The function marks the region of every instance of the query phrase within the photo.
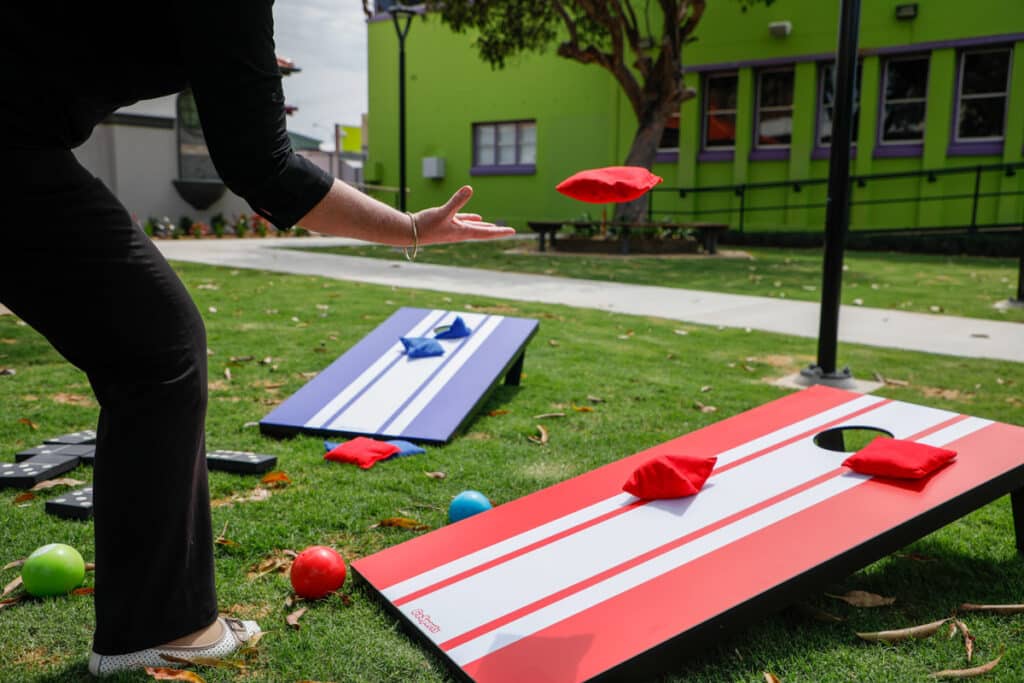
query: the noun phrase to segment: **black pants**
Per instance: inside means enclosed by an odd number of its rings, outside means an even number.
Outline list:
[[[87,374],[100,406],[94,476],[96,653],[120,654],[161,644],[209,625],[217,616],[204,436],[207,395],[206,337],[202,319],[187,291],[162,256],[113,195],[66,150],[14,151],[0,149],[5,177],[0,185],[0,203],[5,215],[0,224],[0,301],[45,337],[69,361]]]

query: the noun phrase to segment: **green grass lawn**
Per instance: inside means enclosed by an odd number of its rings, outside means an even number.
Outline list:
[[[421,249],[418,262],[550,275],[813,301],[821,300],[822,250],[815,249],[743,248],[749,258],[704,257],[600,256],[537,251],[535,240],[512,243],[506,241],[437,245]],[[843,304],[1024,322],[1024,308],[1001,312],[992,305],[1017,295],[1018,259],[847,251],[843,279]],[[382,246],[324,248],[333,253],[402,260],[402,251]]]
[[[501,504],[787,394],[767,381],[812,362],[815,341],[553,306],[500,302],[472,296],[387,288],[305,277],[181,264],[179,271],[207,320],[210,350],[209,447],[274,453],[292,482],[261,502],[238,502],[213,508],[214,532],[231,542],[215,547],[221,610],[258,621],[267,630],[247,673],[205,667],[199,672],[208,681],[436,682],[452,680],[441,662],[412,642],[358,584],[346,583],[345,593],[310,605],[295,631],[286,624],[291,590],[285,573],[248,578],[254,566],[284,550],[332,544],[351,561],[424,532],[372,526],[381,519],[405,515],[436,529],[444,524],[447,504],[458,491],[477,488]],[[482,310],[538,318],[541,329],[529,346],[521,387],[499,387],[465,432],[450,444],[366,470],[324,461],[321,440],[304,436],[282,441],[262,437],[254,423],[402,305]],[[859,589],[897,598],[889,608],[857,609],[818,593],[806,595],[806,604],[843,620],[823,622],[806,611],[788,610],[726,635],[705,650],[680,657],[662,681],[761,681],[766,670],[783,682],[923,681],[931,671],[967,666],[961,640],[940,634],[922,641],[885,645],[861,643],[853,633],[905,627],[944,618],[960,603],[1019,603],[1024,592],[1024,562],[1015,554],[1010,504],[1004,498],[833,585],[831,593]],[[17,371],[0,377],[0,459],[13,461],[13,453],[53,435],[95,426],[98,410],[85,377],[13,316],[0,316],[0,367]],[[1022,365],[842,345],[839,354],[858,376],[880,375],[907,383],[878,390],[881,395],[1024,425]],[[24,601],[0,610],[0,681],[88,681],[86,665],[93,623],[91,595]],[[92,522],[62,521],[44,513],[44,502],[62,489],[44,491],[26,503],[14,504],[18,491],[0,490],[0,567],[43,544],[65,541],[93,560]],[[965,616],[977,639],[975,664],[1006,653],[987,681],[1024,681],[1024,616]],[[217,501],[248,494],[259,484],[253,477],[212,472],[211,495]],[[767,269],[768,253],[758,252],[758,262],[701,261],[701,268],[729,264],[741,286],[751,265]],[[942,264],[920,261],[924,278],[938,277]],[[540,423],[550,431],[546,446],[530,441]],[[92,470],[82,466],[67,475],[89,482]],[[0,571],[0,586],[16,579],[17,569]],[[114,680],[149,680],[140,672]],[[565,418],[534,418],[550,412],[565,412]]]

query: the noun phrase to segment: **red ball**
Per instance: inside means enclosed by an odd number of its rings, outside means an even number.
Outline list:
[[[340,588],[345,580],[347,571],[344,559],[334,549],[324,546],[311,546],[302,551],[293,562],[290,573],[290,579],[296,594],[305,599],[320,599]]]

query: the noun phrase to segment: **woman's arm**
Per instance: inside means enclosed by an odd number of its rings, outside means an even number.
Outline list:
[[[445,205],[420,211],[414,214],[417,233],[415,240],[413,233],[413,219],[391,207],[368,196],[339,180],[335,180],[329,192],[299,223],[305,228],[324,234],[350,237],[397,246],[411,246],[415,243],[426,244],[485,239],[513,235],[515,230],[509,227],[499,227],[483,221],[479,215],[459,212],[474,194],[470,186],[462,186]]]

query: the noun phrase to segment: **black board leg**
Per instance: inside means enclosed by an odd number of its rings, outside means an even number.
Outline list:
[[[506,374],[504,384],[511,386],[518,386],[520,383],[522,371],[525,355],[525,351],[523,351],[508,370]]]
[[[1024,554],[1024,489],[1018,489],[1010,493],[1016,541],[1016,546],[1019,554]]]

